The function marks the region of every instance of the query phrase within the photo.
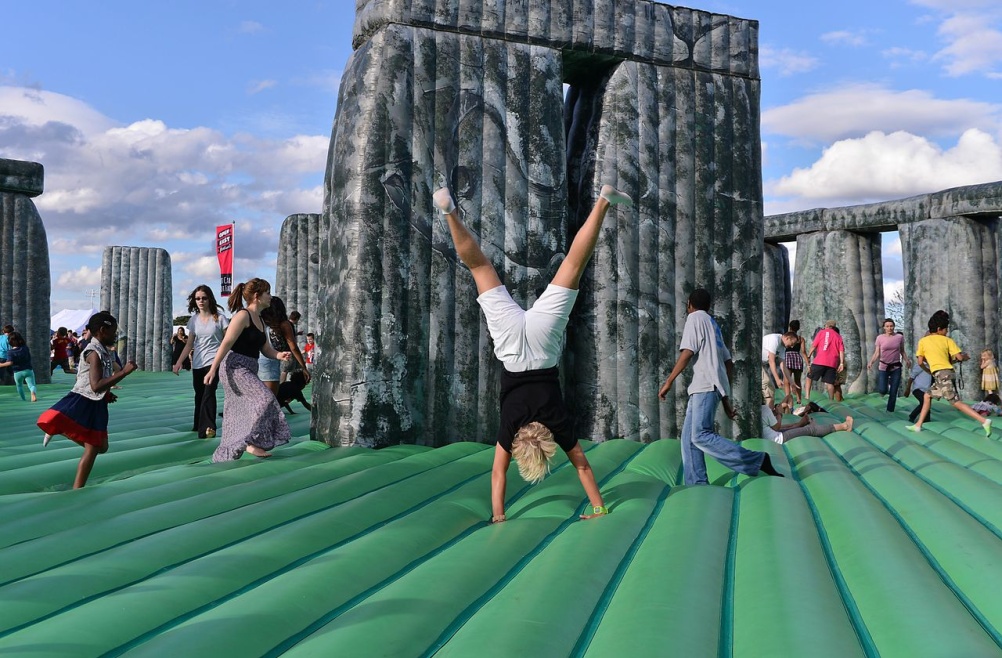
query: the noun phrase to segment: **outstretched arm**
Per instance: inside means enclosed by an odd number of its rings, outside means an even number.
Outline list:
[[[665,400],[668,392],[669,392],[675,380],[687,366],[695,352],[684,348],[680,352],[680,357],[664,384],[659,391],[659,399]]]
[[[491,482],[492,486],[491,498],[492,502],[492,523],[504,522],[506,520],[505,509],[506,475],[512,457],[500,444],[496,444]]]

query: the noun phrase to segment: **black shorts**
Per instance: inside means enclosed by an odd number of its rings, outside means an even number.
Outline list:
[[[815,381],[823,381],[825,384],[834,385],[837,379],[837,368],[818,364],[812,364],[810,370],[809,377]]]

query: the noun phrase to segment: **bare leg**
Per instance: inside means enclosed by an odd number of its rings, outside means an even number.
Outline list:
[[[576,445],[571,451],[567,453],[569,459],[577,470],[579,478],[593,509],[598,508],[604,508],[604,503],[593,472],[587,459],[580,445]],[[586,520],[604,515],[605,511],[582,515],[581,518]]]
[[[446,218],[455,249],[460,259],[470,270],[473,275],[479,294],[498,287],[502,285],[495,269],[480,247],[472,233],[462,222],[459,216],[458,211],[447,189],[442,187],[434,194],[434,203]]]
[[[84,444],[84,453],[81,457],[78,466],[76,477],[72,488],[77,489],[84,487],[88,479],[97,456],[100,452],[98,447],[88,444]]]
[[[989,437],[991,433],[991,420],[984,418],[974,411],[970,406],[959,400],[953,403],[954,407],[966,415],[977,421],[985,431]]]
[[[808,375],[805,382],[803,399],[810,403],[810,397],[813,379]]]
[[[632,199],[606,184],[602,189],[599,197],[586,220],[576,234],[566,256],[557,271],[553,279],[552,284],[569,289],[578,289],[580,278],[594,251],[606,213],[611,205],[632,205]]]
[[[254,456],[261,458],[266,458],[271,456],[271,453],[268,452],[257,446],[253,445],[247,445],[246,451]]]
[[[917,432],[921,432],[922,426],[930,410],[932,398],[927,392],[924,397],[921,410],[919,414],[918,420],[914,425],[908,426],[908,429]]]

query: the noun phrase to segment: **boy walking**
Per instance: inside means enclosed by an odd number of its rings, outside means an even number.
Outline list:
[[[681,438],[684,481],[686,485],[708,484],[704,453],[713,457],[721,464],[737,472],[756,476],[759,472],[782,477],[773,467],[768,453],[748,450],[714,432],[714,419],[718,402],[722,401],[726,415],[733,420],[737,415],[730,402],[730,381],[733,365],[729,351],[724,344],[719,327],[708,312],[711,302],[710,293],[704,289],[697,289],[690,295],[687,306],[688,316],[684,326],[679,359],[659,392],[660,399],[664,401],[675,380],[691,362],[693,366],[693,379],[688,389],[689,397]]]

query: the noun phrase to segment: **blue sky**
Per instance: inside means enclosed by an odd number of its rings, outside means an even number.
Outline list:
[[[182,311],[185,294],[199,282],[219,282],[212,241],[215,224],[237,222],[236,281],[256,275],[274,281],[279,227],[288,214],[321,211],[323,173],[341,73],[350,54],[355,0],[276,2],[213,0],[155,3],[108,0],[99,3],[35,0],[0,4],[5,30],[0,45],[0,157],[40,161],[46,168],[45,194],[35,200],[48,232],[53,285],[52,309],[88,307],[90,291],[100,288],[101,254],[105,245],[160,246],[172,252],[176,311]],[[760,20],[765,213],[892,199],[1002,178],[1002,0],[843,0],[837,3],[743,1],[688,3],[700,9]],[[885,284],[890,289],[901,277],[900,249],[893,233],[885,238]]]

